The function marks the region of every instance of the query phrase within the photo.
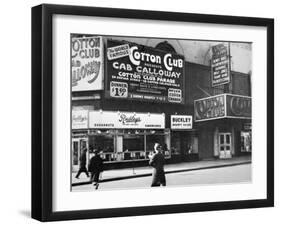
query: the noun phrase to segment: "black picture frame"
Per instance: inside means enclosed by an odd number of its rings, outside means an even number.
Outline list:
[[[43,4],[32,8],[32,218],[42,221],[49,221],[82,219],[115,217],[159,214],[163,214],[202,211],[266,207],[274,206],[274,20],[266,18],[240,17],[234,16],[209,15],[169,12],[106,8],[76,6],[56,5]],[[53,198],[52,193],[52,132],[53,90],[52,67],[52,19],[55,14],[107,17],[114,18],[143,19],[203,23],[233,25],[242,25],[262,27],[266,27],[267,31],[267,143],[267,198],[265,199],[203,203],[188,204],[172,204],[168,205],[102,209],[88,210],[77,210],[61,212],[54,212],[52,209]]]

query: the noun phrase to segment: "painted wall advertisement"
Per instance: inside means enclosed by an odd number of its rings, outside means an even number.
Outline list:
[[[201,121],[214,119],[221,118],[232,118],[251,119],[251,97],[237,95],[227,94],[222,94],[216,96],[204,98],[203,99],[195,100],[194,105],[194,113],[195,121]]]
[[[99,90],[103,89],[103,44],[102,37],[98,36],[93,36],[89,37],[84,37],[80,38],[72,37],[71,42],[71,65],[72,87],[72,91],[80,91]]]
[[[104,129],[111,129],[115,128],[126,129],[165,129],[165,114],[140,113],[130,112],[126,112],[96,111],[89,111],[89,128]]]
[[[211,68],[211,78],[212,86],[214,87],[220,85],[226,84],[230,82],[230,65],[228,49],[224,44],[220,44],[212,47],[212,51]]]
[[[183,91],[184,77],[184,57],[173,53],[166,52],[149,47],[132,43],[111,40],[107,40],[107,78],[106,83],[105,96],[109,98],[124,98],[136,100],[150,101],[154,101],[168,103],[184,103],[184,95]]]
[[[192,116],[190,115],[171,115],[171,129],[177,130],[181,130],[192,129],[193,121]]]

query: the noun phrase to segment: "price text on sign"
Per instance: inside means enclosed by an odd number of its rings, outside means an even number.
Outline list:
[[[110,86],[110,96],[112,97],[123,98],[127,98],[128,96],[128,85],[127,83],[117,82],[111,81]]]

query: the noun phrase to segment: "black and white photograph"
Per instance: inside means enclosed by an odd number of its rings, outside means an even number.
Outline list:
[[[273,206],[273,149],[273,20],[269,18],[251,18],[142,10],[56,5],[43,4],[32,9],[33,40],[32,69],[33,111],[32,186],[32,217],[42,221],[133,216],[264,207]]]
[[[248,183],[252,183],[252,150],[252,132],[252,75],[252,42],[242,41],[221,40],[177,39],[154,37],[114,36],[96,34],[72,33],[69,38],[71,57],[70,61],[71,91],[71,151],[70,188],[72,192],[86,191],[91,192],[147,188],[152,189],[165,189],[169,187],[181,187]]]
[[[143,226],[158,225],[165,226],[182,225],[209,226],[266,225],[280,221],[281,201],[280,153],[281,143],[281,107],[280,103],[281,65],[281,16],[278,1],[268,0],[254,4],[250,1],[198,0],[194,1],[176,0],[169,1],[89,0],[81,1],[71,0],[25,1],[3,1],[1,15],[1,149],[1,226],[35,226],[47,221],[54,225],[69,226],[77,224],[81,226]]]

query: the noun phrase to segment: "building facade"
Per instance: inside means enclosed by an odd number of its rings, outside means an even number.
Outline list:
[[[224,53],[225,48],[221,47],[222,43],[184,40],[168,40],[158,39],[72,35],[72,42],[72,148],[72,168],[75,172],[78,168],[81,151],[86,147],[89,151],[86,159],[90,159],[93,149],[98,149],[103,157],[108,168],[112,168],[147,165],[148,155],[152,151],[155,142],[159,142],[163,147],[167,163],[198,160],[212,158],[229,158],[251,152],[251,94],[250,51],[250,44],[228,44],[228,51],[226,55],[229,61],[226,67]],[[212,46],[220,46],[216,58]],[[239,62],[242,55],[245,60]],[[224,73],[227,67],[229,73]],[[234,72],[233,68],[240,70]]]

